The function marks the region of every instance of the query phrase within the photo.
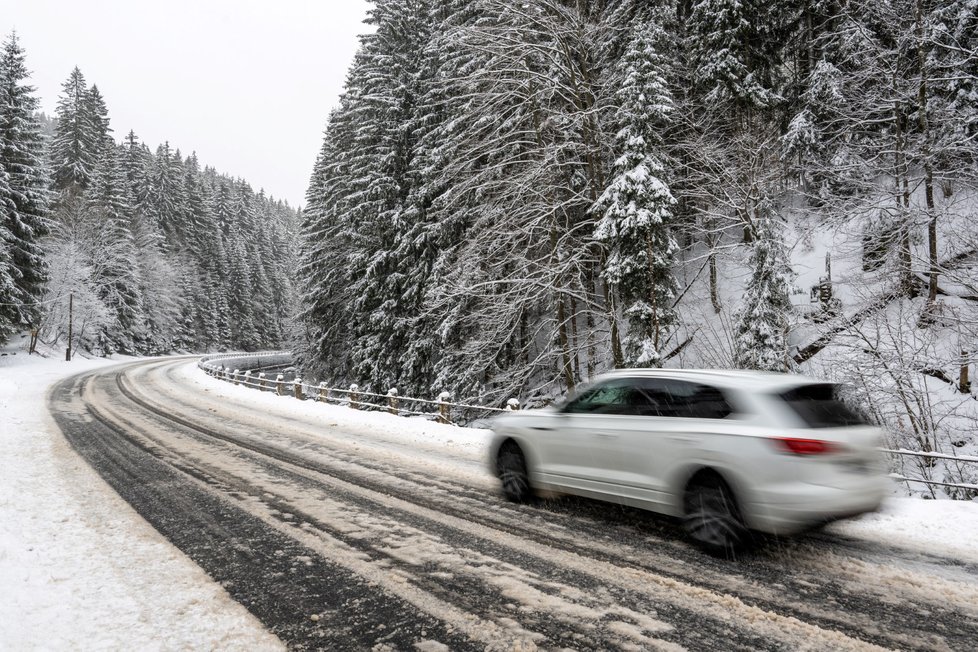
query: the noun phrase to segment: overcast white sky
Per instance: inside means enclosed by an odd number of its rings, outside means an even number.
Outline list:
[[[118,141],[131,129],[152,148],[166,140],[186,154],[196,149],[201,163],[238,177],[295,206],[304,204],[304,195],[330,109],[336,105],[347,70],[358,45],[357,36],[371,28],[362,24],[369,4],[363,0],[0,0],[0,37],[16,28],[45,112],[53,115],[61,85],[76,64],[90,84],[97,84],[108,105],[114,135]]]

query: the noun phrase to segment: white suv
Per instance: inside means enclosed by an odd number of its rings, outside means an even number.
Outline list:
[[[509,500],[525,501],[539,491],[575,494],[638,507],[682,518],[689,536],[705,549],[729,554],[749,541],[750,530],[787,535],[824,522],[877,509],[889,487],[880,452],[880,433],[837,399],[836,386],[797,375],[743,371],[623,370],[606,374],[559,406],[504,415],[494,420],[490,464]]]

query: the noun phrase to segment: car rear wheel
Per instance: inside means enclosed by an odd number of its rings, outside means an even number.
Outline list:
[[[689,537],[700,547],[713,554],[731,558],[739,551],[749,546],[751,539],[750,534],[744,523],[734,495],[725,481],[713,472],[694,477],[687,487],[684,496],[684,527]]]
[[[533,494],[529,479],[525,458],[519,446],[512,442],[507,442],[500,450],[497,457],[497,470],[501,483],[504,496],[509,500],[515,502],[526,502],[531,499]]]

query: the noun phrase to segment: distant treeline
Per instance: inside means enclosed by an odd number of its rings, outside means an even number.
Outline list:
[[[4,43],[0,77],[0,342],[18,330],[38,330],[41,340],[53,345],[67,338],[69,296],[73,296],[74,346],[102,353],[153,354],[167,352],[280,347],[292,308],[292,290],[287,266],[293,258],[297,212],[286,204],[255,192],[245,181],[222,175],[163,143],[153,152],[130,131],[121,144],[113,138],[107,106],[96,85],[89,85],[76,67],[63,85],[53,122],[37,112],[39,101],[30,85],[24,50],[12,34]]]

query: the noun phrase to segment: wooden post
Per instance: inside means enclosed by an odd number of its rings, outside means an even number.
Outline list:
[[[448,401],[451,397],[450,392],[444,391],[438,395],[439,419],[441,423],[447,424],[451,423],[449,416],[449,408]]]
[[[33,328],[30,330],[31,335],[29,347],[29,355],[35,353],[38,339],[39,335],[39,329]]]
[[[396,388],[392,388],[388,390],[389,404],[389,412],[394,415],[399,415],[397,392]]]
[[[295,398],[300,400],[304,399],[302,391],[302,383],[300,378],[296,377],[293,382],[293,393]]]
[[[243,383],[247,386],[251,386],[251,374],[252,374],[251,370],[246,370],[244,373],[244,379]]]
[[[351,384],[349,390],[349,406],[353,409],[359,409],[358,398],[358,390],[359,388],[357,384]]]
[[[232,374],[232,380],[233,384],[237,386],[239,382],[238,378],[240,371],[239,369],[235,369]]]
[[[506,404],[506,411],[518,411],[520,408],[520,403],[518,399],[514,398],[509,398]]]
[[[259,379],[259,387],[260,391],[264,391],[266,388],[266,372],[260,372],[258,377]]]
[[[325,380],[319,384],[318,391],[317,401],[321,402],[326,400],[328,395],[328,391]]]
[[[280,396],[284,395],[284,374],[278,374],[276,378],[276,393]]]
[[[969,352],[966,350],[961,350],[961,363],[959,379],[959,390],[963,393],[970,393],[969,364]]]

